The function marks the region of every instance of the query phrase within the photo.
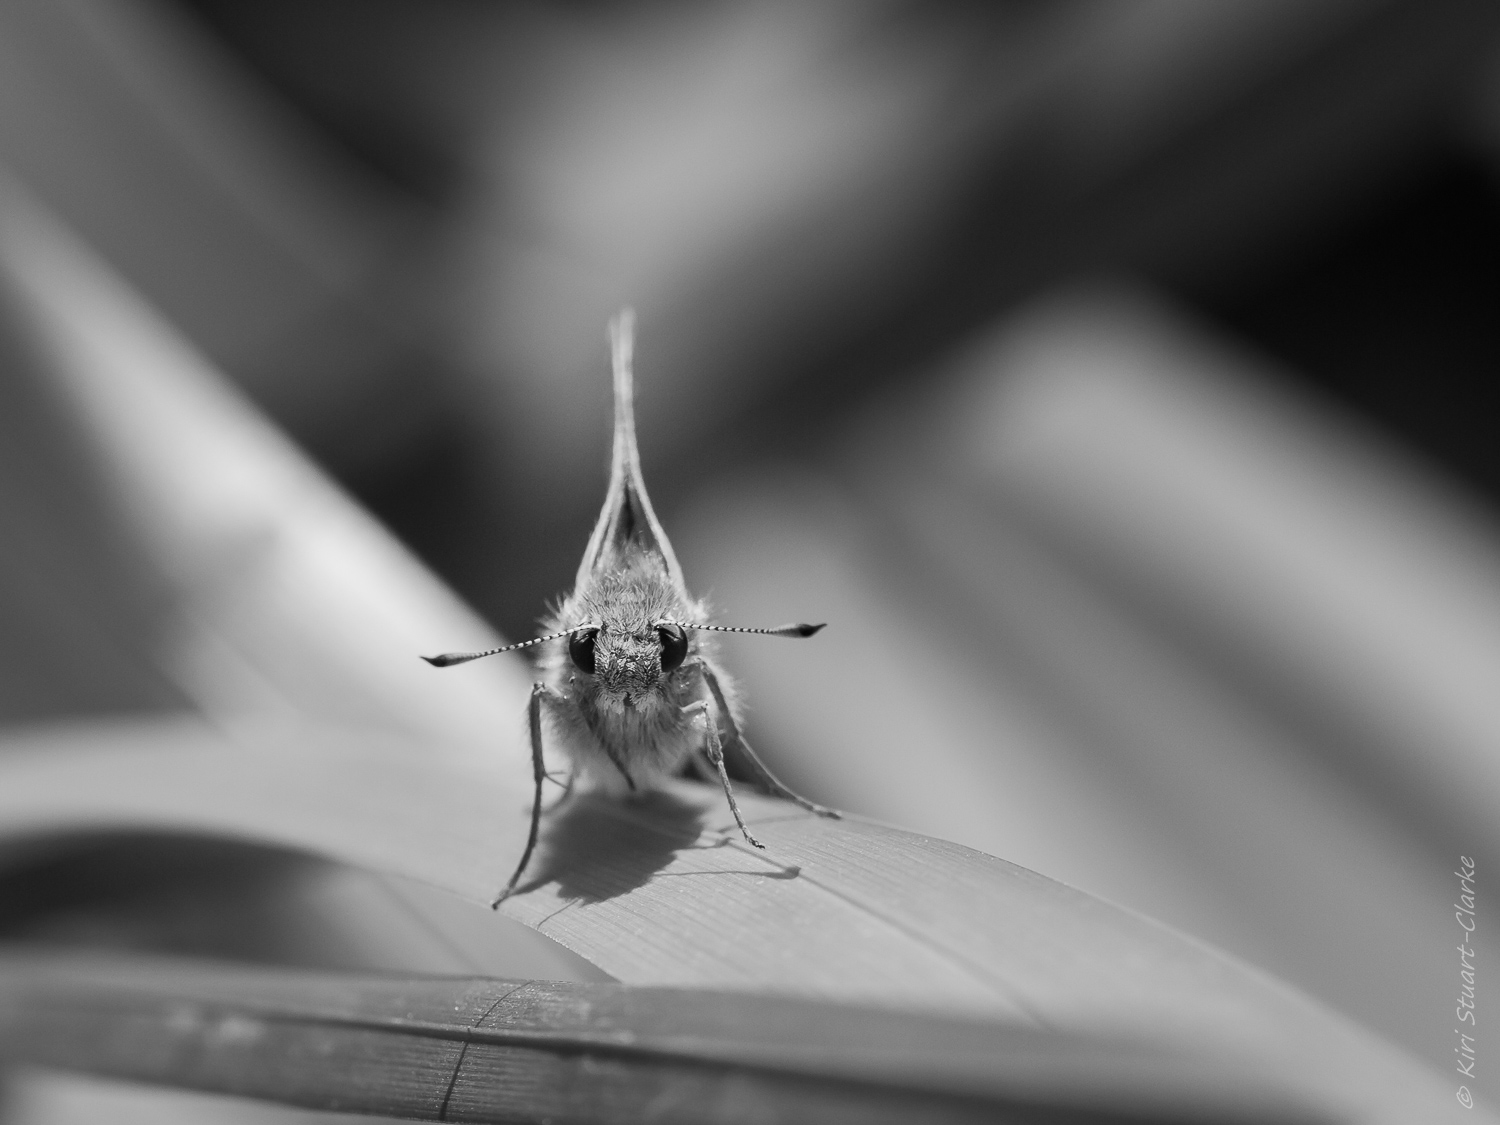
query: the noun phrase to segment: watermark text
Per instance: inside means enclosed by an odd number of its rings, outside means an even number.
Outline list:
[[[1477,900],[1475,878],[1475,862],[1471,857],[1459,856],[1459,869],[1453,873],[1459,878],[1459,892],[1454,906],[1456,919],[1462,931],[1458,945],[1460,982],[1455,1009],[1457,1043],[1454,1049],[1458,1073],[1471,1079],[1476,1078],[1477,1059],[1475,1034],[1477,1029],[1476,1008],[1476,951],[1473,943],[1477,925]],[[1465,1108],[1473,1108],[1474,1098],[1468,1086],[1460,1084],[1456,1092],[1457,1101]]]

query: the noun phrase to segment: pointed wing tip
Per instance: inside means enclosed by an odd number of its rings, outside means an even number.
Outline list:
[[[611,317],[608,323],[608,329],[611,340],[617,347],[623,344],[629,345],[633,337],[636,316],[634,308],[628,305],[623,307]]]

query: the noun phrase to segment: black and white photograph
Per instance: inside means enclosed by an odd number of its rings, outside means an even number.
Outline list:
[[[1500,1121],[1500,740],[1500,3],[1443,0],[0,0],[0,1125],[353,1125],[362,1120],[554,1125],[1406,1125]]]

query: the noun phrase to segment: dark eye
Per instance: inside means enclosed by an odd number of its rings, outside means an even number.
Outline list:
[[[687,654],[688,644],[685,631],[676,625],[664,625],[656,628],[662,646],[660,665],[663,673],[669,673],[682,665]]]
[[[579,670],[588,674],[595,674],[595,640],[598,629],[578,630],[570,635],[568,645],[569,654],[572,661]]]

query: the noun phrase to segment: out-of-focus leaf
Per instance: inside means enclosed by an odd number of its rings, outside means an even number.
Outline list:
[[[400,414],[381,425],[380,398],[393,392],[415,328],[410,304],[386,295],[418,272],[400,259],[422,217],[392,189],[319,138],[181,6],[136,1],[60,3],[15,0],[0,9],[0,161],[49,204],[191,340],[302,433],[314,436],[346,466],[378,456],[427,420],[415,394]]]
[[[525,761],[513,718],[523,707],[526,682],[522,662],[490,662],[466,676],[438,676],[416,658],[420,651],[483,644],[494,635],[365,513],[352,503],[143,303],[12,182],[0,178],[0,269],[16,304],[13,314],[85,439],[144,555],[159,569],[172,601],[155,627],[159,661],[200,709],[221,726],[319,723],[419,736],[436,752],[491,756],[495,745]]]
[[[1301,1122],[1334,1120],[1333,1107],[1239,1060],[1168,1048],[1140,1036],[1117,1039],[761,996],[552,982],[314,974],[158,959],[54,956],[15,951],[0,957],[0,1055],[19,1061],[334,1110],[465,1121],[707,1121],[776,1120],[1112,1122],[1131,1120]]]

